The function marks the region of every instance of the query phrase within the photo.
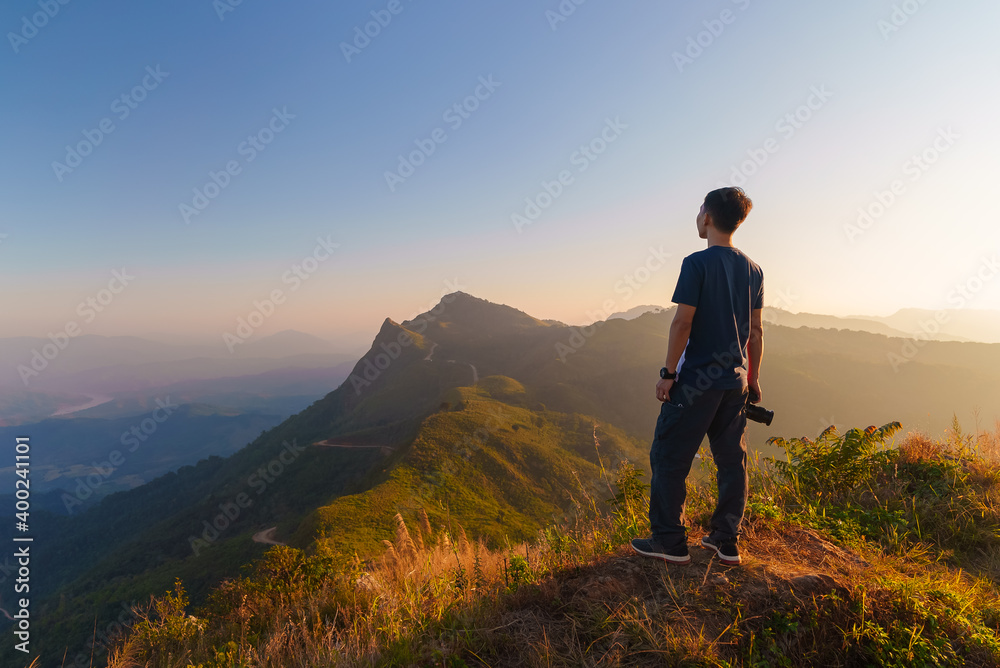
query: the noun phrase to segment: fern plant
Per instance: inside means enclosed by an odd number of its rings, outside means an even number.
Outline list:
[[[771,460],[779,474],[791,484],[799,497],[812,497],[836,499],[870,482],[882,465],[889,463],[894,455],[885,442],[901,429],[900,422],[891,422],[879,428],[871,426],[863,430],[855,428],[841,435],[833,425],[825,429],[815,441],[805,438],[794,438],[789,440],[779,437],[768,438],[768,443],[784,448],[788,461]]]

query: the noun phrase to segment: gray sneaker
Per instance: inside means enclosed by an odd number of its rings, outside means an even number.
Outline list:
[[[660,559],[669,562],[679,564],[685,564],[690,562],[690,557],[686,542],[669,549],[664,549],[654,538],[642,539],[635,538],[630,542],[631,546],[634,551],[641,555]]]
[[[702,547],[716,552],[721,562],[726,565],[735,565],[741,563],[741,559],[738,550],[736,540],[719,541],[711,538],[711,536],[705,536],[700,543]]]

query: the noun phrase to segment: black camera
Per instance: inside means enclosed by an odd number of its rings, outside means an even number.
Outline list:
[[[746,407],[746,418],[770,427],[774,417],[774,412],[757,405],[751,403],[751,397],[748,397]]]

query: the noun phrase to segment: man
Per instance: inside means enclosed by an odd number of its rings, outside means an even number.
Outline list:
[[[666,360],[655,394],[662,404],[650,453],[652,472],[650,499],[651,538],[631,540],[632,549],[641,554],[680,564],[690,562],[684,523],[685,481],[702,440],[707,435],[717,468],[718,502],[711,520],[711,532],[701,540],[701,546],[715,551],[724,564],[739,564],[740,558],[737,544],[747,499],[747,455],[744,437],[748,393],[752,404],[762,400],[759,376],[763,345],[762,329],[763,271],[732,244],[733,234],[748,215],[753,203],[740,188],[724,188],[708,193],[696,219],[699,237],[708,241],[708,248],[684,259],[673,298],[678,308],[670,328]]]

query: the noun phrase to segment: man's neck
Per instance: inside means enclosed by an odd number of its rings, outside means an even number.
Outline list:
[[[707,240],[708,238],[708,247],[719,246],[735,248],[735,247],[732,241],[733,235],[732,233],[726,234],[716,231],[709,226]]]

